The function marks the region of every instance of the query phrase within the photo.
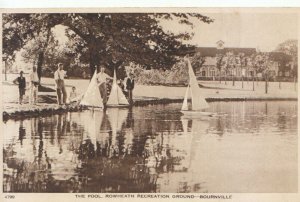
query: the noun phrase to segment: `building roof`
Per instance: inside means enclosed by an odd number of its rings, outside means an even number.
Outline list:
[[[236,48],[232,47],[220,49],[218,49],[214,47],[197,47],[196,50],[196,52],[200,52],[201,55],[205,57],[209,56],[210,57],[214,57],[218,54],[224,54],[228,52],[233,52],[234,54],[243,53],[247,56],[249,56],[257,52],[255,48]]]
[[[282,52],[270,52],[269,54],[271,59],[274,61],[288,61],[292,60],[292,56],[286,54]]]

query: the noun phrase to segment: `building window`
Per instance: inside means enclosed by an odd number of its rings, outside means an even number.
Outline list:
[[[205,77],[206,75],[205,71],[202,71],[201,74],[202,77]]]
[[[215,71],[213,70],[210,71],[210,76],[214,77],[215,75]]]

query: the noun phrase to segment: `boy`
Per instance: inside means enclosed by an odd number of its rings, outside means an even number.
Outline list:
[[[14,84],[18,85],[19,91],[19,104],[23,105],[22,104],[24,94],[25,96],[26,80],[24,76],[23,78],[23,71],[20,71],[20,76],[16,78],[13,82]]]

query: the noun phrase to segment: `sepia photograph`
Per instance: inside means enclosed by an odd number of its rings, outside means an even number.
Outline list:
[[[215,9],[197,9],[159,9],[141,10],[137,9],[112,11],[108,10],[68,10],[57,12],[2,12],[2,107],[2,123],[3,170],[2,175],[3,193],[121,193],[168,194],[285,193],[298,193],[298,38],[299,12],[294,9]]]

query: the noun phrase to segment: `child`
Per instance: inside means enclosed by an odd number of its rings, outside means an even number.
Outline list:
[[[13,82],[14,84],[18,85],[19,89],[19,104],[23,105],[22,104],[24,94],[25,96],[26,81],[24,76],[23,78],[23,71],[20,71],[20,76],[16,78]]]
[[[69,103],[75,102],[78,101],[78,96],[76,91],[76,87],[74,86],[73,85],[72,90],[70,93],[69,99]]]

